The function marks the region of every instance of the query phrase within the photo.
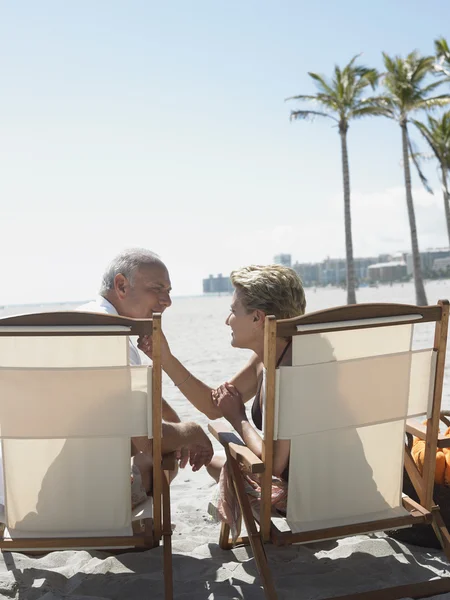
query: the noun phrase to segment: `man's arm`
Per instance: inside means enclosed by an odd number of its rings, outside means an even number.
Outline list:
[[[180,423],[181,421],[178,415],[174,409],[173,409],[163,397],[162,402],[162,420],[168,423]]]
[[[164,422],[162,425],[162,453],[164,454],[176,451],[181,448],[189,448],[189,462],[193,471],[198,471],[203,465],[208,465],[212,458],[213,454],[213,450],[211,442],[202,428],[197,424],[193,422],[175,423]]]

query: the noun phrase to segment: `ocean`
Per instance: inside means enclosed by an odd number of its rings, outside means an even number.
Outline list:
[[[231,348],[230,342],[230,330],[225,324],[231,302],[231,295],[205,296],[192,297],[174,297],[172,306],[163,314],[163,329],[173,352],[186,366],[196,376],[212,386],[216,386],[229,379],[243,367],[250,355],[250,351]],[[413,283],[382,285],[378,287],[361,287],[357,292],[358,302],[393,302],[414,304],[415,300]],[[346,300],[346,291],[338,288],[306,288],[307,312],[310,312],[344,304]],[[173,403],[174,408],[179,411],[181,417],[207,424],[206,419],[187,402],[175,386],[165,377],[163,382],[165,398]],[[0,309],[0,316],[29,312],[73,309],[83,303],[83,301],[51,304],[6,306]],[[450,298],[450,280],[436,280],[425,283],[429,305],[435,303],[440,299]],[[414,347],[419,348],[431,343],[433,338],[433,324],[415,325]],[[450,349],[448,349],[442,408],[450,409]]]

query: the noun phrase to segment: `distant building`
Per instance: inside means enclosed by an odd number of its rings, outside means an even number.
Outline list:
[[[231,282],[230,277],[224,276],[222,274],[218,274],[216,278],[212,274],[207,278],[203,280],[203,293],[232,293],[234,289]]]
[[[412,264],[412,255],[405,252],[398,252],[391,254],[382,254],[377,257],[354,258],[356,284],[367,282],[382,282],[387,283],[404,280],[413,273]],[[346,286],[346,258],[327,258],[321,262],[315,263],[301,263],[297,261],[292,265],[292,254],[279,254],[273,257],[275,263],[293,268],[300,276],[305,286]],[[450,248],[430,249],[420,254],[424,278],[433,278],[445,276],[450,276]],[[233,293],[233,287],[229,278],[220,274],[215,277],[211,275],[203,281],[203,293]]]
[[[291,262],[292,262],[291,258],[291,254],[280,254],[275,256],[274,257],[274,262],[275,264],[279,264],[287,267],[291,267]]]
[[[346,259],[334,259],[328,258],[322,262],[320,266],[320,279],[319,281],[320,285],[328,285],[339,286],[345,284],[346,280]]]
[[[373,283],[378,282],[387,283],[404,279],[407,275],[407,264],[403,261],[393,261],[387,262],[373,264],[368,267],[369,280]]]
[[[368,279],[368,268],[372,265],[378,262],[385,262],[378,257],[377,258],[373,257],[369,257],[367,258],[354,258],[355,274],[356,281],[363,281]]]
[[[433,265],[435,260],[450,257],[450,248],[443,248],[441,249],[430,249],[420,253],[421,265],[424,276],[426,276],[433,271]],[[411,275],[413,274],[413,263],[412,254],[410,253],[406,255],[406,262],[408,274]]]
[[[437,273],[441,273],[446,274],[450,271],[450,257],[445,257],[443,258],[436,258],[433,262],[432,270]]]
[[[319,284],[320,276],[320,263],[300,263],[296,262],[292,267],[300,277],[302,281],[305,286],[315,286]]]
[[[328,258],[320,263],[294,263],[293,267],[300,276],[305,285],[345,285],[347,276],[346,271],[346,259],[332,259]],[[380,262],[378,258],[374,257],[366,258],[354,258],[355,276],[357,281],[364,281],[368,279],[368,267],[375,263]]]

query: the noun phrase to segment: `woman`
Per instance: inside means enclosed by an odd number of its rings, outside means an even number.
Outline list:
[[[258,266],[254,265],[231,272],[231,280],[235,290],[232,301],[230,313],[225,322],[231,329],[233,347],[253,350],[254,354],[245,367],[229,381],[214,389],[199,380],[189,372],[171,352],[165,340],[162,350],[162,366],[164,370],[187,399],[199,410],[211,419],[225,417],[242,438],[245,443],[257,457],[262,457],[262,439],[259,432],[262,428],[262,398],[264,331],[265,316],[273,315],[278,319],[290,318],[304,314],[306,302],[302,282],[293,269],[279,265]],[[288,475],[289,447],[290,441],[278,440],[274,444],[273,475],[287,481]],[[291,341],[287,339],[277,339],[277,366],[291,364]],[[209,473],[218,481],[224,458],[214,457],[208,468]],[[151,338],[141,338],[138,343],[139,348],[151,357]],[[244,404],[255,397],[252,409],[252,417],[254,426],[247,420]]]

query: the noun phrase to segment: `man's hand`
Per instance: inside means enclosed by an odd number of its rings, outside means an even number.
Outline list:
[[[178,460],[180,468],[184,469],[188,463],[190,454],[189,449],[186,447],[182,447],[176,451],[176,459]]]
[[[207,435],[201,427],[195,423],[190,423],[190,432],[188,445],[189,455],[189,463],[192,467],[192,471],[198,471],[201,467],[209,464],[213,456],[213,448],[210,440]],[[187,464],[187,459],[184,463]]]
[[[213,454],[213,450],[211,442],[204,430],[198,424],[194,422],[168,423],[163,421],[163,426],[162,449],[163,453],[176,452],[177,458],[180,462],[180,467],[184,467],[189,462],[193,471],[197,471],[203,466],[208,465],[212,458]]]

